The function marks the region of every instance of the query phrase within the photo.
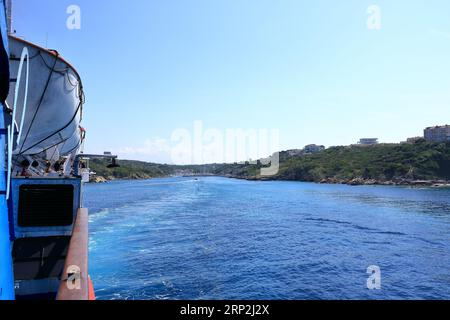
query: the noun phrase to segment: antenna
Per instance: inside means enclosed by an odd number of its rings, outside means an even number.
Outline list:
[[[13,33],[12,22],[12,0],[7,0],[6,6],[7,8],[7,20],[8,30],[8,34],[12,34]]]

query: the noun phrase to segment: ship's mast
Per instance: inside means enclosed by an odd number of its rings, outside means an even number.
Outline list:
[[[12,0],[7,0],[6,4],[7,10],[7,20],[8,30],[8,34],[12,34],[13,33],[12,22]]]

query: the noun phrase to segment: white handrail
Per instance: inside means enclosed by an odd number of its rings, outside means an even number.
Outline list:
[[[19,67],[16,83],[13,106],[12,125],[8,125],[8,147],[7,178],[7,184],[6,199],[9,199],[10,193],[12,161],[13,152],[14,132],[14,126],[17,110],[17,103],[19,92],[22,74],[23,65],[26,58],[26,70],[25,89],[25,93],[23,103],[23,108],[21,120],[19,128],[18,136],[16,141],[19,143],[21,138],[25,115],[27,107],[28,88],[29,78],[29,53],[27,47],[24,47],[22,51]]]

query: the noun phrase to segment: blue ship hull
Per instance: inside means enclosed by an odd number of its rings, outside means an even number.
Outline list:
[[[5,153],[0,151],[0,163],[2,166],[0,174],[0,300],[14,300],[14,285],[12,265],[11,247],[9,226],[8,207],[6,196],[6,178],[5,157]],[[9,79],[8,44],[6,14],[6,9],[4,0],[0,0],[0,26],[1,32],[0,55],[0,75],[2,79],[0,81],[0,87],[1,95],[7,94],[9,86]],[[4,107],[4,97],[0,97],[1,106],[0,115],[0,150],[5,150],[6,141],[7,137],[5,128]]]

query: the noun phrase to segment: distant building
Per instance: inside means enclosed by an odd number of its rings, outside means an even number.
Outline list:
[[[408,138],[406,142],[404,143],[409,144],[415,144],[420,141],[423,140],[423,137],[411,137],[413,138]]]
[[[305,146],[304,151],[306,153],[316,153],[321,152],[325,150],[325,146],[321,145],[318,145],[313,144]]]
[[[378,142],[378,138],[364,138],[360,139],[360,140],[358,144],[361,145],[367,146],[372,145],[376,145],[380,142]]]
[[[446,125],[444,126],[438,126],[426,128],[424,131],[424,139],[430,142],[443,142],[450,141],[450,125]]]

